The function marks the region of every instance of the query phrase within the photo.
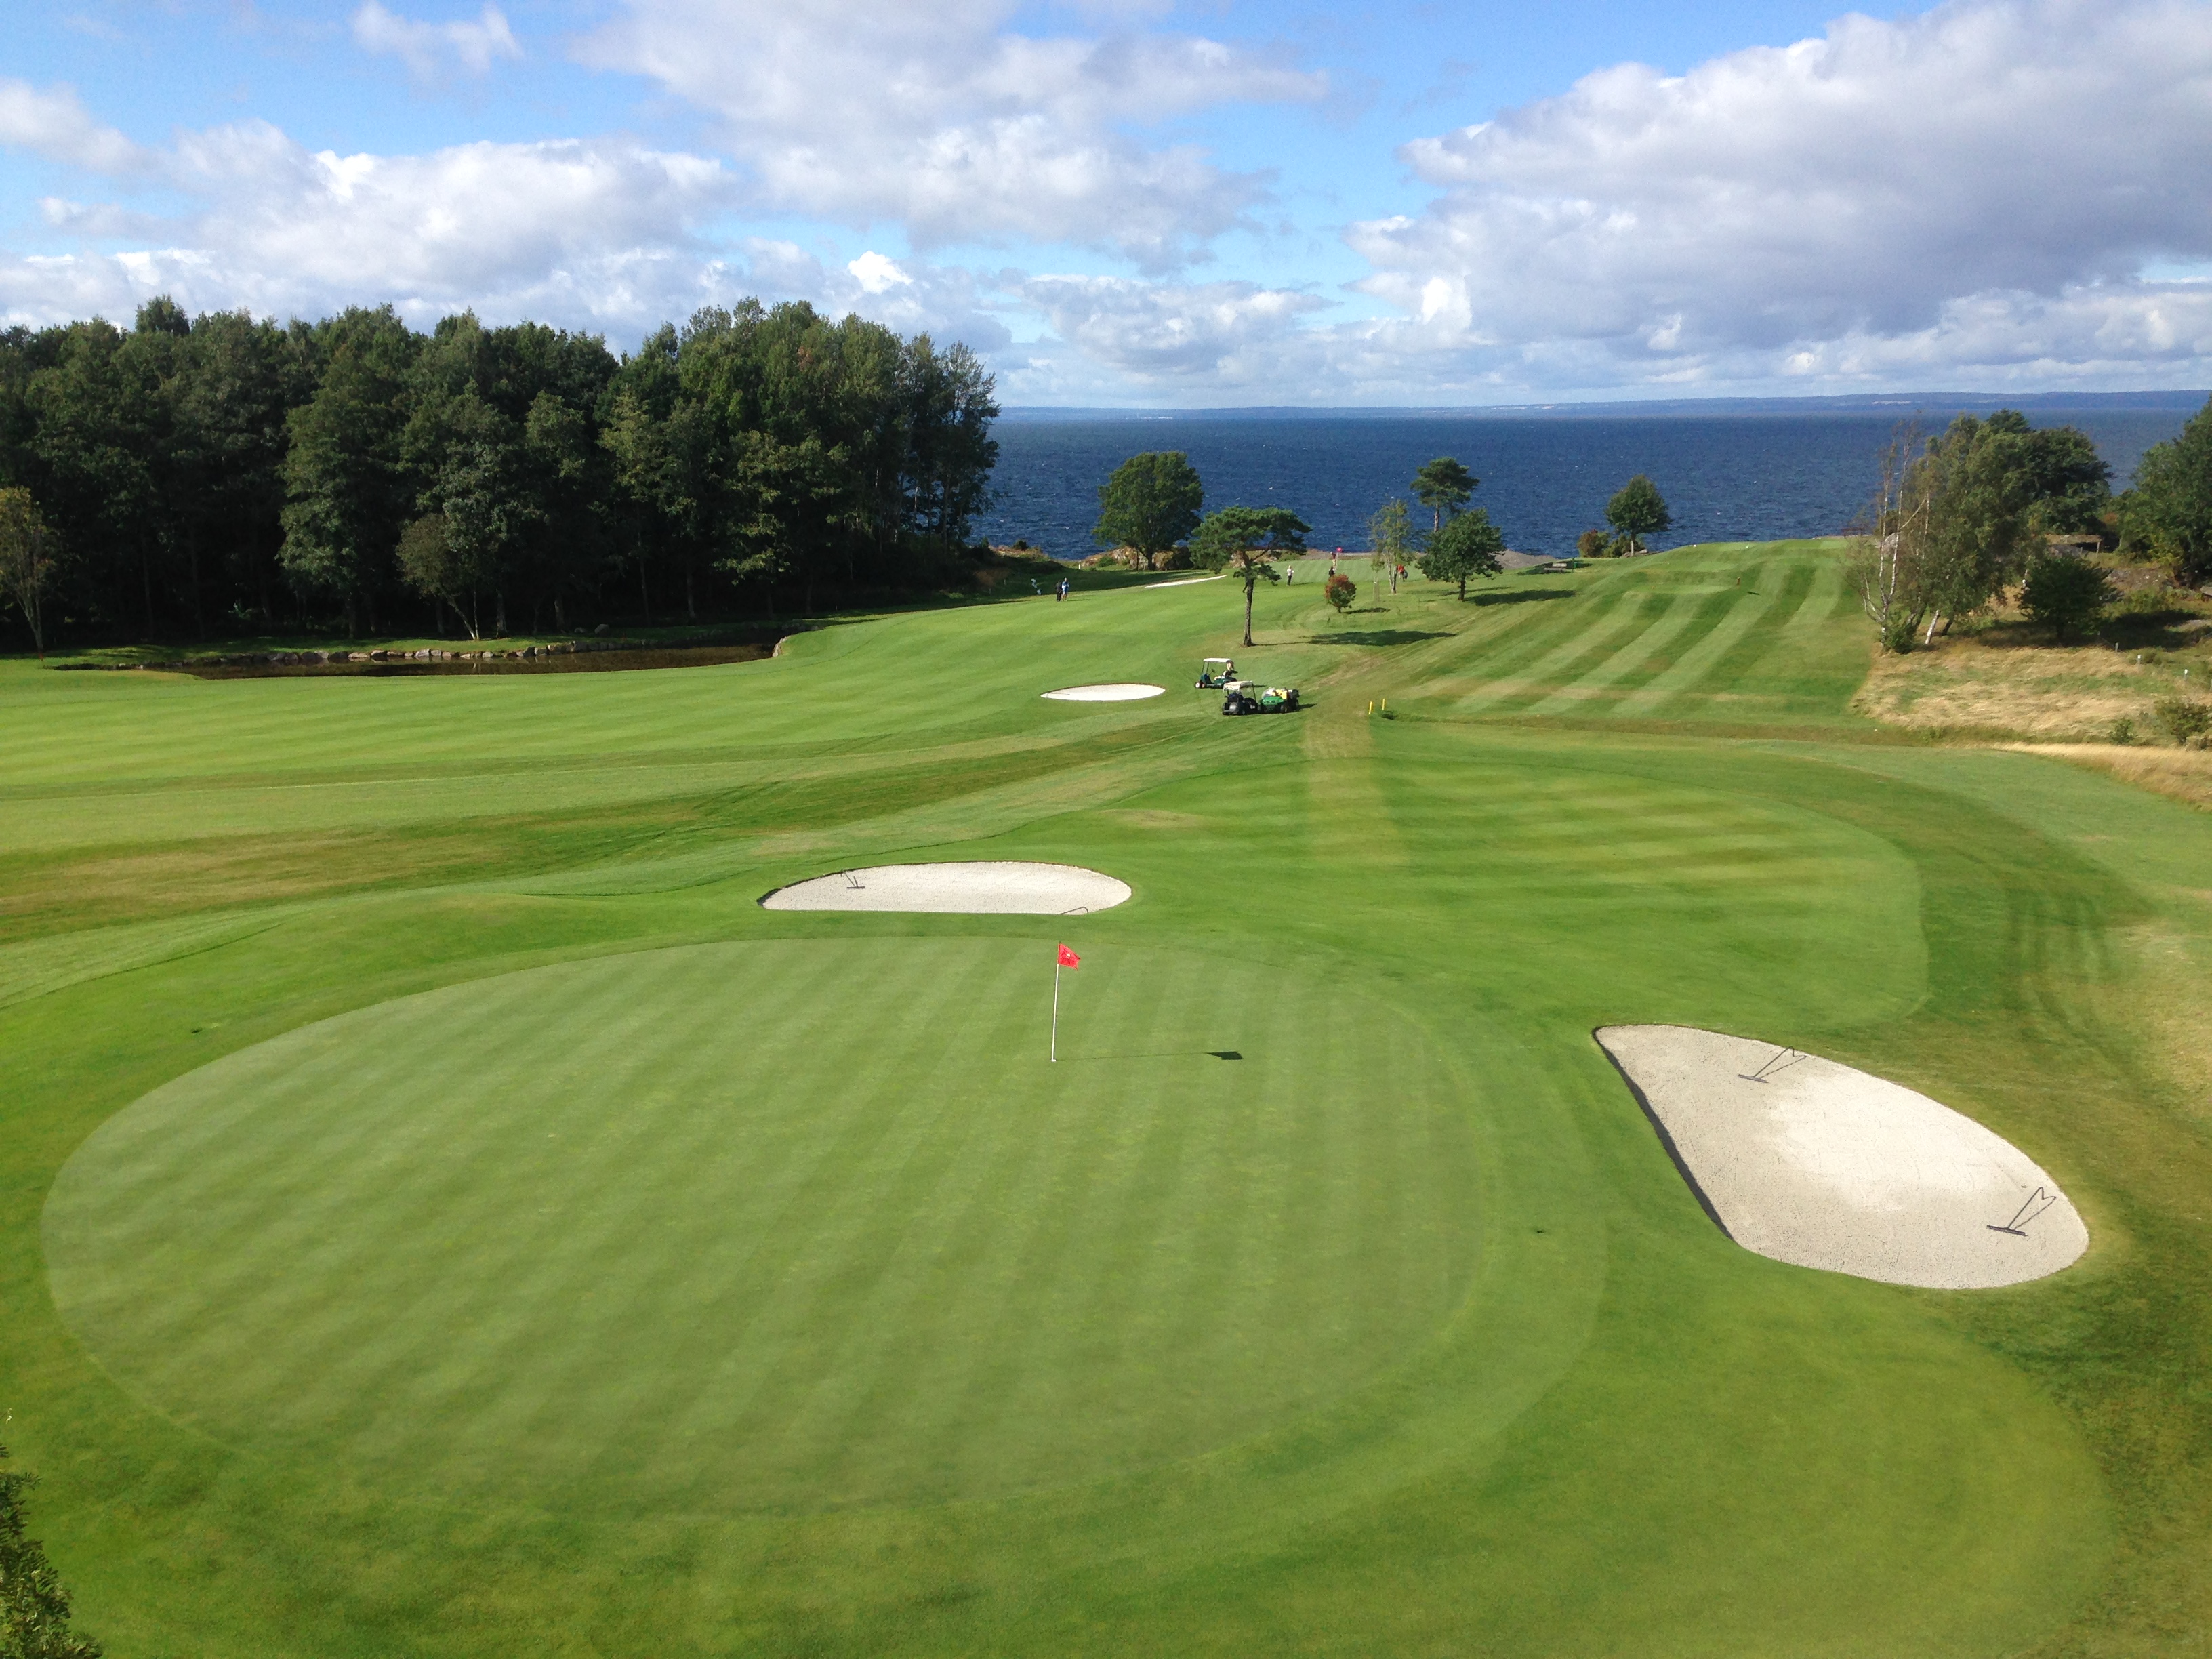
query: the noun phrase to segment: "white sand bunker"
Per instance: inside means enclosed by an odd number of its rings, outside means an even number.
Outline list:
[[[1051,690],[1041,695],[1048,700],[1079,702],[1116,702],[1140,700],[1163,695],[1164,688],[1158,685],[1136,683],[1116,683],[1076,686]]]
[[[1685,1176],[1717,1223],[1738,1244],[1778,1260],[1891,1283],[1945,1288],[1990,1287],[2040,1278],[2071,1264],[2087,1247],[2086,1225],[2050,1176],[2002,1138],[1936,1101],[1873,1075],[1775,1045],[1676,1025],[1603,1027],[1595,1035],[1629,1080]]]
[[[980,861],[884,866],[844,871],[788,885],[764,895],[759,902],[765,908],[791,910],[1059,915],[1084,914],[1118,905],[1131,897],[1131,888],[1120,880],[1086,868],[1048,863]]]

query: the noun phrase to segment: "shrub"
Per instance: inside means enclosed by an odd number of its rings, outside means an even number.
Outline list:
[[[1588,559],[1612,556],[1614,551],[1612,537],[1604,530],[1593,528],[1583,531],[1577,538],[1577,553],[1579,557]]]
[[[2212,732],[2212,702],[2176,695],[2156,702],[2152,715],[2158,726],[2176,743],[2185,746]]]
[[[1357,587],[1351,579],[1340,574],[1328,576],[1323,587],[1323,597],[1340,616],[1357,597]]]
[[[2115,745],[2129,746],[2136,743],[2137,736],[2135,721],[2126,715],[2114,719],[2108,733],[2108,741]]]

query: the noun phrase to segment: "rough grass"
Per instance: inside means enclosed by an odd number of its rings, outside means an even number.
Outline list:
[[[2198,807],[2212,807],[2212,751],[2103,744],[2005,745],[2099,771],[2106,775]]]
[[[2109,739],[2118,721],[2129,720],[2144,742],[2155,737],[2153,707],[2160,699],[2202,687],[2212,655],[2195,662],[2163,653],[2130,653],[2094,644],[2061,648],[1961,636],[1902,655],[1878,655],[1853,706],[1875,718],[1901,726],[1936,732],[1984,732],[2050,741],[2097,744]]]
[[[1309,690],[1304,715],[1224,722],[1200,694],[1077,709],[1036,696],[1077,679],[1187,681],[1236,636],[1242,597],[1217,586],[886,617],[805,636],[781,661],[699,671],[485,681],[191,683],[0,668],[0,1389],[48,1545],[112,1654],[1330,1653],[1752,1655],[2171,1654],[2212,1626],[2211,1159],[2191,989],[2212,962],[2212,823],[2175,802],[2036,756],[1896,744],[1850,705],[1867,658],[1828,547],[1701,549],[1452,595],[1419,581],[1344,636],[1307,583],[1262,595],[1251,672]],[[1617,1020],[1679,1020],[1801,1044],[1930,1092],[2008,1135],[2063,1182],[2092,1224],[2091,1254],[2064,1275],[1993,1294],[1905,1291],[1766,1262],[1712,1231],[1588,1034]],[[759,910],[758,892],[842,864],[925,856],[1066,858],[1130,880],[1131,903],[1084,919],[812,916]],[[1097,1048],[1034,1076],[1043,969],[1056,938],[1077,943]]]

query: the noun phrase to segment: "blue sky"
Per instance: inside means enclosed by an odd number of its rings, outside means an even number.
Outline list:
[[[745,0],[65,0],[14,21],[0,54],[0,317],[35,325],[96,312],[123,319],[149,294],[289,317],[389,301],[421,325],[461,307],[599,331],[624,349],[658,322],[746,295],[799,299],[971,343],[992,362],[1006,402],[1116,404],[1488,404],[1583,398],[1930,389],[2100,390],[2212,385],[2212,8],[2200,0],[1972,0],[1876,18],[1801,3],[1291,5],[1093,0],[1064,5]]]

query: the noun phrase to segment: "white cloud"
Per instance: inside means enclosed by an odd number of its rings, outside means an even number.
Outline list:
[[[2021,292],[1987,292],[1945,304],[1936,321],[1924,329],[1886,335],[1856,334],[1807,344],[1786,359],[1783,369],[1791,377],[1921,384],[1962,363],[1973,365],[1985,384],[2044,387],[2123,379],[2132,386],[2198,386],[2212,358],[2212,284],[2199,283],[2079,284],[2051,297]]]
[[[50,225],[85,237],[137,241],[134,251],[0,259],[0,307],[14,320],[50,322],[97,308],[124,313],[152,292],[173,292],[187,306],[310,314],[351,303],[390,301],[428,314],[465,305],[629,325],[686,311],[714,296],[717,266],[695,227],[728,203],[732,180],[716,160],[651,149],[623,138],[464,144],[414,156],[309,151],[270,124],[250,122],[183,135],[148,165],[159,182],[185,204],[182,211],[156,214],[52,199],[42,205]]]
[[[525,55],[507,19],[496,5],[486,3],[477,20],[434,23],[411,19],[389,10],[376,0],[366,0],[350,20],[355,43],[369,53],[396,55],[418,81],[431,82],[442,77],[450,61],[477,77],[489,74],[497,58],[519,60]]]
[[[1327,304],[1312,295],[1241,282],[1170,285],[1115,277],[1060,276],[1031,279],[1020,290],[1022,297],[1048,317],[1061,339],[1095,362],[1146,384],[1199,380],[1212,386],[1279,385],[1311,360],[1319,337],[1299,329],[1298,320]]]
[[[1227,103],[1315,100],[1326,93],[1324,78],[1206,38],[1127,33],[1090,38],[1036,38],[1010,31],[1012,0],[950,0],[924,7],[889,0],[626,0],[625,15],[592,37],[583,51],[589,64],[648,76],[717,119],[737,155],[752,168],[768,204],[854,223],[896,221],[917,246],[1020,239],[1111,247],[1150,270],[1184,262],[1266,197],[1263,178],[1223,170],[1190,144],[1147,147],[1127,135],[1127,124],[1158,121]]]
[[[1910,358],[1922,370],[2038,360],[2111,362],[2116,342],[2191,338],[2185,296],[2136,280],[2146,262],[2212,255],[2212,9],[2185,0],[1974,0],[1893,23],[1846,16],[1822,39],[1722,56],[1675,78],[1630,64],[1589,76],[1565,94],[1405,149],[1403,160],[1445,193],[1423,214],[1354,225],[1347,239],[1376,269],[1360,286],[1406,313],[1403,344],[1540,373],[1577,359],[1596,380],[1822,372],[1849,375]]]
[[[881,295],[901,287],[911,286],[914,279],[898,264],[884,255],[872,250],[861,254],[848,263],[847,269],[865,293],[872,295]]]
[[[42,325],[96,313],[126,319],[144,299],[167,293],[192,310],[246,307],[263,314],[317,316],[350,304],[392,302],[419,325],[466,306],[493,321],[526,317],[635,337],[661,322],[746,296],[810,300],[836,316],[853,309],[908,332],[926,330],[990,350],[1011,337],[991,299],[992,278],[870,252],[836,267],[789,242],[756,238],[710,241],[701,227],[728,207],[734,183],[720,161],[611,138],[459,145],[414,156],[310,151],[268,123],[251,122],[180,135],[169,150],[125,154],[94,148],[95,158],[144,173],[185,209],[157,215],[116,204],[47,198],[40,206],[51,228],[88,240],[136,243],[125,252],[0,257],[0,319]]]
[[[41,90],[21,80],[0,78],[0,146],[27,149],[52,160],[112,176],[142,172],[153,164],[153,155],[113,128],[97,124],[83,107],[73,89],[64,85]]]
[[[0,315],[43,323],[173,292],[189,306],[303,314],[392,299],[418,322],[461,307],[633,335],[707,303],[798,297],[989,351],[1012,400],[1488,403],[1648,391],[2203,386],[2212,375],[2212,6],[2179,0],[1968,0],[1898,22],[1847,17],[1818,40],[1720,57],[1679,77],[1619,66],[1482,125],[1415,142],[1401,156],[1437,192],[1425,211],[1351,227],[1370,270],[1358,320],[1315,289],[1283,283],[978,270],[933,262],[931,246],[956,237],[1114,246],[1156,268],[1192,253],[1258,198],[1262,184],[1188,149],[1130,138],[1124,117],[1183,115],[1237,99],[1310,97],[1319,82],[1227,46],[1137,31],[1155,0],[1097,0],[1095,38],[1038,39],[1012,32],[1011,0],[950,0],[930,12],[851,0],[775,10],[763,0],[629,0],[618,23],[592,39],[593,60],[640,69],[718,117],[734,160],[651,148],[622,137],[458,145],[419,155],[314,153],[264,122],[185,133],[150,149],[96,121],[70,90],[0,80],[0,143],[117,182],[39,203],[56,254],[0,256]],[[848,222],[899,219],[905,237],[817,244],[744,235],[727,222],[763,203]]]

